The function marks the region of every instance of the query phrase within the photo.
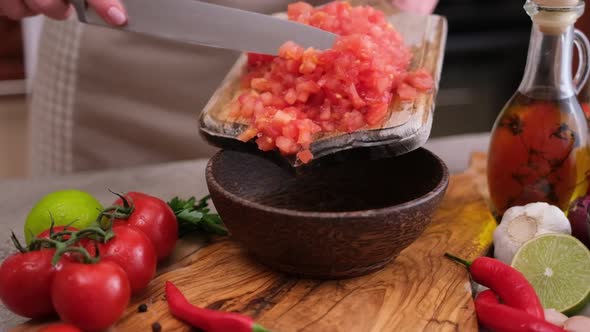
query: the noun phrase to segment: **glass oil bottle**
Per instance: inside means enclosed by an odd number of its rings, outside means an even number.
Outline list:
[[[509,207],[536,202],[545,202],[557,206],[565,211],[572,200],[585,193],[588,185],[590,158],[587,121],[576,96],[589,76],[589,43],[584,34],[574,28],[574,24],[584,11],[584,2],[563,0],[564,5],[559,7],[543,5],[548,0],[528,0],[524,7],[533,23],[525,72],[519,88],[507,103],[497,118],[492,131],[488,154],[487,177],[491,202],[496,216],[501,216]],[[572,52],[575,44],[582,58],[576,76],[572,77]]]

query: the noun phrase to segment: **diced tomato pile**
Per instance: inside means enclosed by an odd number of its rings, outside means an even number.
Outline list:
[[[231,116],[248,120],[249,127],[239,138],[245,142],[255,138],[260,150],[267,151],[277,149],[284,155],[295,155],[305,164],[314,157],[309,149],[315,135],[321,132],[352,132],[362,128],[376,127],[382,124],[388,114],[388,105],[395,96],[404,101],[413,100],[421,92],[430,90],[434,84],[430,74],[423,69],[411,73],[407,71],[412,55],[410,49],[405,45],[401,36],[388,22],[383,13],[369,6],[352,7],[349,3],[337,1],[317,9],[302,1],[288,6],[288,19],[330,31],[340,35],[330,50],[319,51],[312,48],[305,49],[292,42],[287,42],[280,48],[278,56],[248,54],[248,72],[243,81],[243,92],[232,105]]]

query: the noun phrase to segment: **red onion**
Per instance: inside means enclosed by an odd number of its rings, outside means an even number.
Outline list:
[[[568,218],[571,224],[572,230],[572,235],[578,239],[582,242],[590,249],[590,214],[589,216],[590,208],[590,195],[589,195],[578,198],[570,205],[568,212]]]

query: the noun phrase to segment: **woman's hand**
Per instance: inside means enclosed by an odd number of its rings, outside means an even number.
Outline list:
[[[62,20],[68,18],[72,11],[71,5],[65,0],[0,0],[0,15],[5,16],[11,19],[18,20],[30,16],[41,14],[57,20]],[[124,25],[127,21],[127,16],[124,6],[117,0],[87,0],[89,6],[93,8],[107,23],[116,26]]]

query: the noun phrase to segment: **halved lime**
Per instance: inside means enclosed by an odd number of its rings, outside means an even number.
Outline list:
[[[512,266],[521,272],[532,285],[540,299],[544,308],[548,309],[552,308],[567,315],[573,314],[582,309],[590,299],[590,251],[579,240],[572,236],[564,234],[554,234],[550,233],[538,236],[524,243],[513,258]]]

